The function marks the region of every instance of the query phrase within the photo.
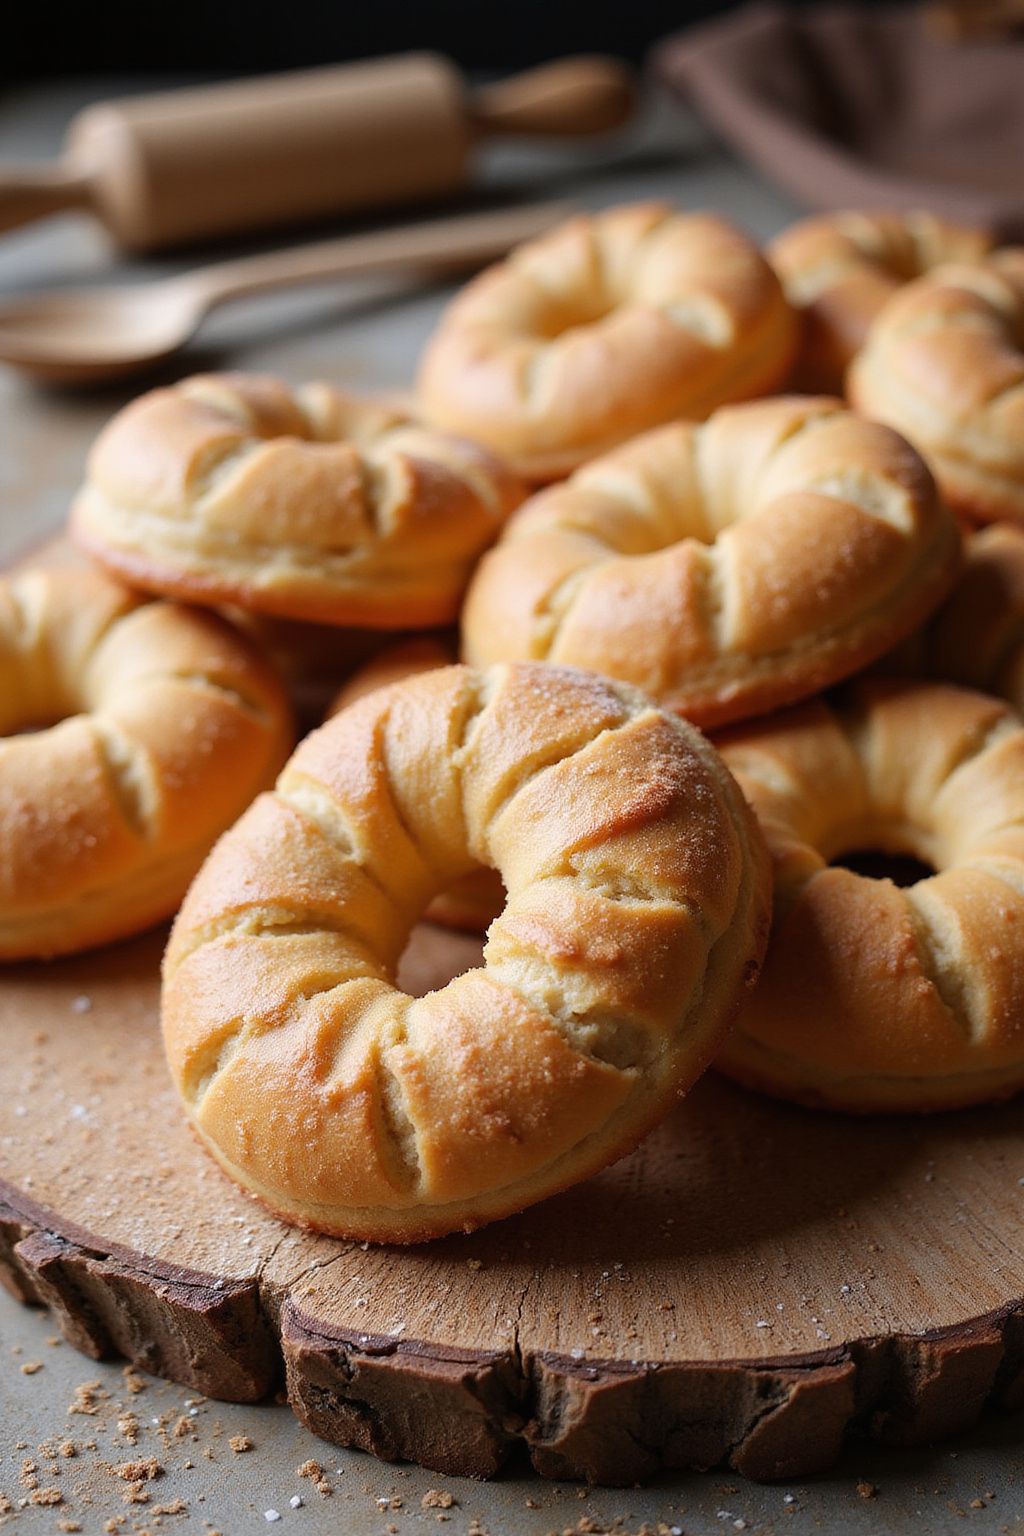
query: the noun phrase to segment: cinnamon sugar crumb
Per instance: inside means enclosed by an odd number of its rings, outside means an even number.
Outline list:
[[[108,1396],[98,1380],[79,1384],[75,1389],[72,1400],[67,1409],[68,1414],[96,1415],[99,1411],[99,1403]]]
[[[239,1454],[250,1452],[253,1448],[253,1441],[246,1435],[237,1434],[229,1437],[229,1446],[234,1453]]]
[[[325,1471],[319,1462],[309,1458],[295,1470],[298,1477],[310,1479],[322,1497],[329,1497],[333,1495],[333,1488],[327,1480]]]
[[[858,1495],[863,1499],[870,1499],[875,1497],[878,1491],[875,1485],[867,1481],[862,1480],[857,1482],[856,1489]]]
[[[29,1494],[29,1503],[33,1505],[48,1506],[60,1505],[63,1501],[63,1494],[56,1486],[48,1488],[35,1488]]]
[[[154,1479],[162,1475],[164,1470],[154,1457],[145,1457],[132,1461],[124,1462],[112,1467],[111,1471],[117,1476],[128,1482],[134,1483]]]
[[[452,1494],[446,1490],[430,1489],[422,1497],[421,1504],[423,1508],[448,1509],[452,1508],[456,1502]]]
[[[43,1369],[43,1365],[41,1361],[31,1360],[33,1361],[27,1361],[21,1364],[20,1369],[21,1373],[27,1376],[31,1376]]]

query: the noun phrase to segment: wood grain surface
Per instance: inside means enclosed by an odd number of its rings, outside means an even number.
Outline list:
[[[708,1077],[636,1154],[580,1188],[476,1234],[403,1251],[345,1244],[286,1227],[235,1190],[189,1135],[166,1076],[157,1029],[158,965],[163,933],[75,960],[6,969],[0,988],[5,1091],[0,1096],[0,1265],[15,1292],[53,1308],[70,1342],[93,1356],[115,1352],[217,1398],[256,1401],[285,1378],[290,1405],[323,1438],[454,1474],[491,1475],[522,1445],[543,1476],[632,1483],[664,1468],[728,1464],[756,1479],[802,1475],[830,1464],[851,1431],[903,1444],[951,1433],[973,1421],[989,1398],[1011,1405],[1024,1399],[1024,1260],[1017,1239],[1024,1196],[1023,1105],[926,1119],[853,1120],[781,1106]],[[427,990],[477,959],[478,941],[424,926],[416,931],[401,977],[411,991]]]

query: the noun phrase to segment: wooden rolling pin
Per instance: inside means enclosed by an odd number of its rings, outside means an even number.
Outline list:
[[[633,105],[633,80],[626,66],[601,56],[565,59],[472,92],[455,66],[442,56],[424,53],[133,98],[88,106],[72,121],[62,158],[52,166],[0,167],[0,232],[65,209],[81,208],[97,216],[122,248],[144,251],[336,214],[451,195],[468,181],[472,146],[482,138],[507,135],[580,136],[608,131],[627,120]]]

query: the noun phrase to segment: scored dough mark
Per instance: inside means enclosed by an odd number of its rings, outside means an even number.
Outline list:
[[[736,339],[734,323],[725,308],[718,300],[695,293],[691,296],[658,306],[659,310],[671,324],[696,340],[715,350],[722,350],[734,343]]]
[[[192,510],[201,522],[208,503],[222,492],[227,483],[252,460],[266,451],[268,444],[266,439],[259,438],[219,445],[206,451],[205,461],[187,489]]]
[[[894,481],[867,471],[849,468],[812,478],[801,486],[800,490],[849,503],[876,520],[885,523],[903,534],[912,535],[915,526],[912,497],[905,487]]]
[[[137,836],[147,840],[157,835],[161,804],[158,780],[146,749],[116,723],[100,712],[86,716],[101,754],[109,783],[124,821]]]
[[[648,1066],[654,1054],[649,1037],[642,1028],[621,1014],[612,1014],[580,996],[574,1001],[572,994],[574,977],[541,955],[517,952],[488,962],[487,972],[491,979],[509,988],[539,1014],[554,1024],[563,1038],[577,1054],[628,1073],[641,1072]]]
[[[299,816],[336,854],[359,869],[360,873],[389,904],[395,905],[395,896],[364,860],[345,816],[344,809],[317,781],[300,774],[295,768],[286,766],[273,792],[276,797]],[[344,926],[335,921],[332,926],[337,932],[345,932]],[[401,820],[394,807],[396,820]]]
[[[569,619],[578,594],[591,575],[605,566],[614,556],[601,554],[576,568],[558,582],[538,605],[534,617],[530,660],[548,660],[557,646],[562,631]]]
[[[181,683],[191,688],[214,695],[229,703],[261,724],[271,724],[272,714],[254,692],[250,695],[243,694],[235,683],[228,683],[205,672],[169,670],[165,672],[150,674],[154,678],[164,678]]]
[[[202,948],[223,938],[268,938],[322,935],[326,931],[345,940],[351,951],[351,962],[373,965],[386,980],[384,967],[376,956],[338,920],[337,913],[332,909],[307,908],[300,912],[283,905],[266,904],[224,914],[190,930],[187,936],[176,936],[164,959],[164,979],[169,982],[185,961]],[[347,966],[339,971],[338,984],[347,976]]]
[[[273,792],[277,798],[317,830],[334,851],[359,866],[376,885],[373,875],[361,864],[357,851],[356,842],[342,807],[317,780],[301,775],[301,771],[286,765]]]
[[[7,585],[14,622],[12,641],[15,649],[25,657],[37,651],[46,631],[46,592],[41,577],[33,578],[33,573],[10,580]]]
[[[486,840],[490,829],[511,807],[515,799],[537,779],[550,769],[569,762],[606,735],[614,734],[630,725],[639,713],[644,713],[620,699],[627,713],[625,719],[612,726],[603,725],[594,727],[593,734],[567,747],[554,741],[549,744],[555,751],[555,755],[550,757],[546,754],[531,760],[527,759],[521,765],[521,772],[510,776],[500,796],[490,809],[487,828],[484,833]]]
[[[992,722],[980,722],[976,729],[968,734],[955,755],[951,758],[939,790],[945,790],[956,775],[1008,739],[1021,734],[1023,727],[1008,706],[1005,713]]]
[[[423,1173],[416,1126],[409,1112],[406,1097],[399,1078],[386,1059],[386,1051],[405,1045],[407,1037],[407,1015],[414,999],[409,998],[401,1012],[397,1026],[386,1042],[382,1042],[377,1062],[377,1104],[389,1165],[396,1183],[408,1193],[413,1193],[422,1183]]]
[[[932,985],[960,1034],[969,1042],[975,1040],[984,1029],[984,1018],[979,1018],[965,975],[969,973],[959,947],[959,931],[955,923],[942,917],[942,904],[931,899],[926,890],[927,882],[922,882],[917,886],[905,887],[902,892],[916,941],[916,948],[924,975]]]
[[[248,1021],[242,1017],[234,1021],[225,1034],[219,1036],[199,1055],[187,1077],[182,1080],[182,1093],[193,1111],[200,1115],[204,1103],[217,1079],[229,1065],[240,1049]]]

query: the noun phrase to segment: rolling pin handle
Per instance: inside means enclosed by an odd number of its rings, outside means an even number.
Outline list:
[[[69,209],[89,207],[92,203],[93,181],[91,173],[81,168],[58,162],[54,164],[0,164],[0,232],[7,231],[41,218]]]
[[[637,97],[636,82],[632,71],[623,62],[607,56],[592,55],[562,59],[477,90],[468,103],[469,119],[478,132],[489,135],[521,135],[561,137],[579,137],[609,132],[624,125],[634,113]]]

